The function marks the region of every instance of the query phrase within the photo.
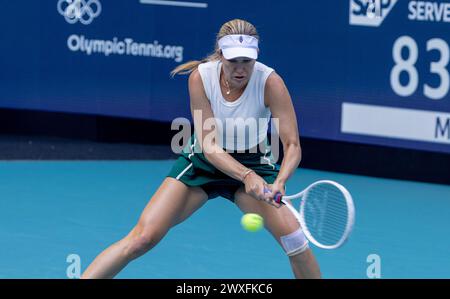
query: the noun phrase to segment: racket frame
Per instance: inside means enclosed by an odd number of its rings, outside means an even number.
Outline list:
[[[292,195],[286,196],[282,196],[281,203],[287,206],[296,218],[301,226],[304,233],[308,240],[312,242],[316,246],[320,248],[327,249],[335,249],[343,245],[347,241],[350,234],[353,228],[355,217],[355,210],[353,200],[351,195],[349,191],[344,187],[338,183],[334,181],[328,180],[321,180],[313,183],[306,188],[300,192]],[[337,243],[333,245],[326,245],[322,244],[315,239],[311,234],[308,229],[304,220],[304,206],[305,201],[303,199],[312,188],[319,184],[323,184],[324,183],[330,184],[339,189],[343,194],[346,201],[347,211],[348,216],[346,226],[343,235]],[[289,201],[293,199],[301,199],[300,208],[299,207],[300,213],[295,208]]]

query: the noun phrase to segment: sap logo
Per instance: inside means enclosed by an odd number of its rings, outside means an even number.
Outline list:
[[[380,26],[397,2],[399,0],[350,0],[350,16],[349,21],[350,25],[369,26],[376,27]]]

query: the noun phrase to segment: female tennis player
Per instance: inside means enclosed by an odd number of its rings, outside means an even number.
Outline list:
[[[301,151],[296,116],[289,93],[281,77],[271,68],[257,61],[259,36],[254,26],[243,20],[235,19],[224,24],[218,33],[214,53],[201,61],[192,61],[179,66],[171,74],[190,74],[188,81],[191,111],[194,122],[194,134],[171,170],[142,213],[137,224],[125,237],[102,252],[83,273],[82,278],[113,278],[131,261],[141,256],[155,246],[171,228],[185,220],[210,199],[221,196],[232,201],[245,213],[257,213],[263,217],[265,228],[270,232],[289,258],[295,278],[321,278],[320,270],[301,228],[296,219],[286,206],[277,207],[273,199],[277,192],[285,195],[285,184],[300,163]],[[271,117],[279,121],[278,128],[284,155],[281,166],[275,164],[267,139],[268,124]],[[241,131],[248,120],[257,120],[258,125],[244,134],[233,134],[235,130]],[[229,119],[242,121],[229,122]]]

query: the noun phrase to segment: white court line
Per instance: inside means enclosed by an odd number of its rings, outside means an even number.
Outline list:
[[[140,3],[145,4],[163,5],[170,6],[181,6],[185,7],[202,8],[207,8],[209,4],[205,3],[192,2],[178,1],[174,1],[154,0],[140,0]]]

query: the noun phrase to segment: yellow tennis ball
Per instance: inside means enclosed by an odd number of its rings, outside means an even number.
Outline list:
[[[253,213],[246,213],[241,219],[241,224],[245,230],[246,230],[250,232],[255,232],[259,230],[263,227],[263,223],[264,223],[263,219],[260,215]]]

